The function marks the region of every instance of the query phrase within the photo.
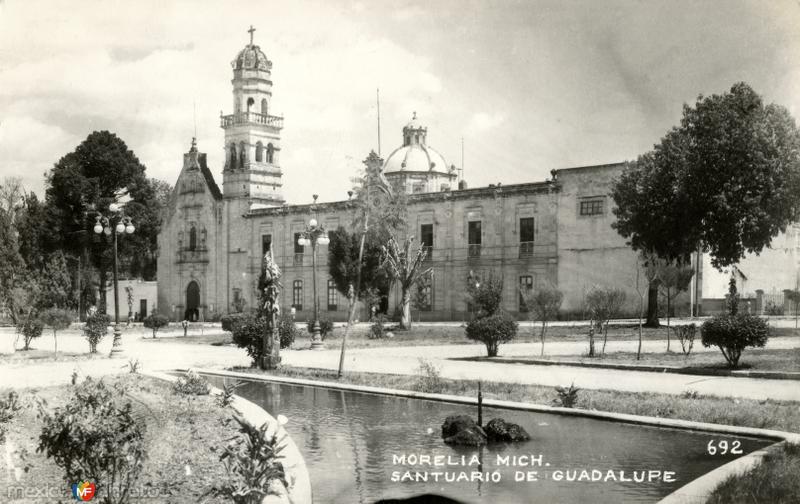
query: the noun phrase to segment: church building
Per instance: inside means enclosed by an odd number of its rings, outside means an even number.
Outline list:
[[[432,269],[418,316],[423,320],[462,320],[469,317],[465,288],[469,273],[501,275],[504,281],[503,308],[520,318],[526,318],[519,291],[553,284],[565,294],[561,313],[581,318],[586,292],[595,285],[621,288],[627,292],[626,315],[637,313],[639,297],[635,290],[637,256],[611,226],[613,222],[611,191],[613,179],[621,173],[622,163],[551,170],[549,179],[527,183],[468,188],[453,165],[428,144],[429,133],[423,119],[414,114],[396,135],[399,146],[382,161],[374,152],[365,156],[365,163],[408,194],[408,230],[428,251],[426,262]],[[313,290],[311,249],[297,242],[312,217],[328,230],[352,225],[356,208],[351,200],[300,205],[287,204],[282,194],[281,139],[284,117],[271,115],[272,87],[272,63],[251,39],[249,44],[233,59],[232,113],[219,118],[224,134],[225,163],[222,172],[222,189],[217,185],[204,153],[199,152],[194,140],[186,154],[159,234],[158,287],[158,311],[174,320],[196,320],[253,307],[258,301],[257,283],[264,255],[270,250],[282,271],[281,308],[295,307],[299,322],[312,317],[315,293],[322,317],[345,321],[348,301],[328,276],[327,247],[317,249],[316,294]],[[692,301],[702,298],[702,267],[698,281],[694,280],[689,294],[679,299],[676,312],[687,315]],[[384,302],[390,313],[400,296],[396,287]],[[789,262],[797,269],[796,253]],[[363,321],[368,315],[364,308],[359,316]]]

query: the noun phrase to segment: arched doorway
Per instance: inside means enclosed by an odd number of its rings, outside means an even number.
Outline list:
[[[198,283],[195,281],[191,281],[188,285],[186,291],[186,310],[183,319],[194,322],[199,320],[200,294],[200,289]]]

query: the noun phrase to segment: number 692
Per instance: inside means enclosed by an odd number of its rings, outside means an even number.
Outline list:
[[[710,455],[724,455],[728,454],[739,455],[743,453],[740,441],[736,440],[729,442],[726,440],[710,440],[707,445],[707,453]]]

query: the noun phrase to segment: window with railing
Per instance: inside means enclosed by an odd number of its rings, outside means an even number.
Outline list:
[[[292,305],[297,311],[301,311],[303,308],[303,280],[294,280],[293,284],[292,293]]]
[[[519,257],[521,258],[534,256],[534,245],[535,225],[533,217],[525,217],[519,219],[519,235],[520,239],[519,250]]]
[[[533,291],[533,277],[529,275],[524,275],[519,277],[519,312],[529,312],[529,307],[527,301]]]
[[[473,259],[481,257],[481,245],[482,241],[481,228],[481,221],[468,221],[468,257]]]
[[[302,266],[303,262],[304,250],[304,246],[299,244],[298,242],[303,233],[297,232],[294,235],[293,244],[294,242],[294,247],[293,266]]]
[[[262,260],[268,254],[271,249],[272,234],[265,234],[263,235],[262,236]]]
[[[338,308],[338,293],[334,280],[329,279],[327,283],[327,307],[328,311],[336,311]]]

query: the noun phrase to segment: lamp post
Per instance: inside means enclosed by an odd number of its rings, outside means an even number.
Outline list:
[[[312,250],[312,283],[314,306],[314,320],[312,332],[312,337],[311,350],[321,350],[324,348],[321,338],[319,320],[319,305],[316,278],[316,253],[317,245],[327,246],[330,241],[326,231],[318,222],[316,218],[311,218],[305,230],[298,239],[298,244],[302,246],[311,246]],[[318,195],[313,195],[315,206]]]
[[[114,297],[114,337],[110,357],[116,357],[121,356],[123,351],[121,337],[121,331],[119,325],[118,278],[118,270],[117,235],[131,234],[136,230],[133,225],[131,219],[123,214],[121,206],[115,202],[109,205],[110,216],[105,216],[99,213],[96,215],[96,223],[93,230],[97,235],[105,234],[107,236],[113,235],[113,275]]]

